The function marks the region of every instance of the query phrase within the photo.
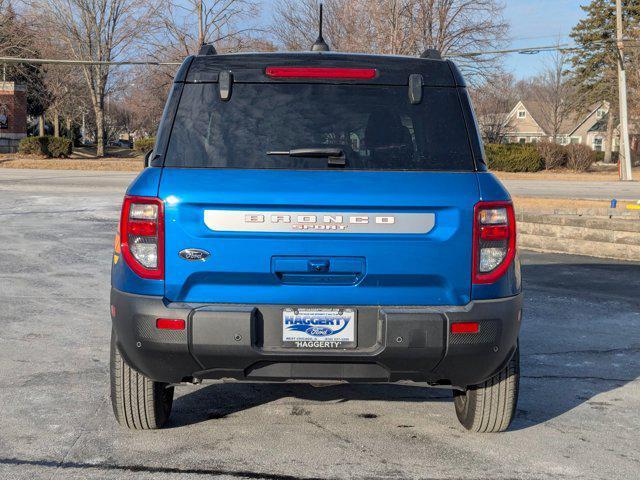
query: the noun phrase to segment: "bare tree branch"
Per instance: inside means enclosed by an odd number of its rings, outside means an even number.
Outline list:
[[[538,104],[537,112],[540,118],[536,119],[542,123],[545,129],[554,141],[559,141],[558,136],[562,129],[563,124],[572,111],[570,100],[572,90],[567,75],[568,58],[564,52],[559,50],[550,54],[543,73],[539,76],[533,79],[531,87],[531,96]]]
[[[155,35],[148,39],[149,54],[156,59],[169,60],[180,60],[188,55],[195,54],[203,43],[215,43],[218,50],[231,51],[242,49],[244,45],[250,44],[255,40],[254,35],[260,33],[260,29],[256,21],[252,23],[252,19],[258,18],[260,1],[256,0],[189,0],[179,1],[175,0],[169,3],[159,17],[163,28]]]
[[[474,51],[496,49],[504,44],[509,27],[501,15],[505,4],[497,0],[325,0],[325,35],[334,50],[367,53],[417,55],[428,48],[439,49],[444,56]],[[286,50],[307,50],[317,35],[318,13],[318,0],[278,0],[275,5],[275,11],[272,29],[274,35]],[[472,80],[479,75],[489,75],[495,73],[499,60],[494,56],[483,56],[479,58],[458,60],[458,64]]]

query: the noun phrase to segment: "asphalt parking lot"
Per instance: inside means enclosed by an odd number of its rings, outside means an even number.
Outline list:
[[[518,414],[508,433],[483,435],[465,433],[456,421],[450,392],[406,385],[334,386],[218,384],[178,389],[170,427],[158,432],[131,432],[116,426],[108,399],[109,273],[112,246],[122,190],[88,173],[72,181],[61,181],[62,173],[36,172],[19,180],[0,172],[0,353],[0,479],[52,478],[201,478],[214,475],[229,479],[458,478],[639,478],[640,460],[640,264],[549,254],[523,253],[526,308],[521,340],[523,373]]]

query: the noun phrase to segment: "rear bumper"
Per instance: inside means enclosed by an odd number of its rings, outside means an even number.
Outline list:
[[[522,295],[494,300],[474,301],[463,307],[357,307],[357,348],[349,350],[302,351],[283,347],[280,341],[282,332],[281,319],[284,305],[240,305],[167,303],[160,297],[134,295],[112,289],[111,302],[116,312],[112,318],[120,351],[131,366],[154,380],[175,383],[193,378],[206,379],[233,379],[245,381],[340,380],[355,382],[392,382],[406,380],[461,387],[479,383],[490,377],[508,361],[515,350],[521,321]],[[450,334],[451,322],[480,322],[480,332],[476,334]],[[156,318],[184,319],[186,323],[186,330],[160,330],[156,328]]]

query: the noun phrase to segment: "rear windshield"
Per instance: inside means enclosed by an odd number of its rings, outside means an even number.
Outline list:
[[[216,84],[185,84],[171,135],[164,165],[174,167],[273,169],[318,169],[337,168],[330,165],[327,158],[292,157],[282,153],[297,149],[334,149],[344,153],[344,165],[338,168],[369,170],[442,170],[471,171],[474,166],[460,102],[456,88],[425,87],[422,102],[416,106],[409,103],[407,86],[379,86],[281,83],[235,84],[229,101],[221,101]]]

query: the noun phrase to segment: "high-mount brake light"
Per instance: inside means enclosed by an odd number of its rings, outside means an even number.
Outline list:
[[[320,79],[333,79],[356,80],[367,80],[374,79],[377,75],[377,69],[349,68],[306,67],[305,67],[266,67],[266,75],[272,78],[297,78]]]
[[[128,266],[140,277],[148,279],[164,279],[164,213],[163,202],[159,198],[151,197],[125,196],[120,221],[120,245],[123,257]]]
[[[516,224],[513,206],[511,202],[480,202],[475,206],[474,213],[473,238],[473,267],[472,272],[474,284],[486,284],[493,283],[503,276],[515,258],[516,248]]]

